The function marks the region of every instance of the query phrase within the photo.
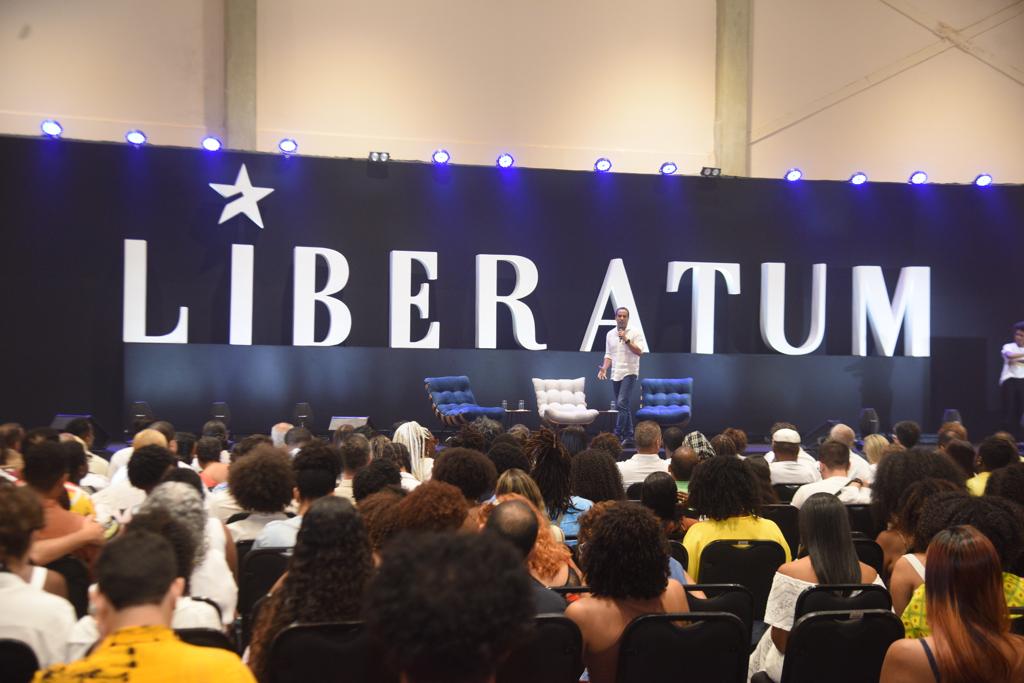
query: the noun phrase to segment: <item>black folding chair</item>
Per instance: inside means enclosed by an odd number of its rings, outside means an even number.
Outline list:
[[[773,484],[772,486],[782,503],[790,503],[792,500],[794,495],[801,485],[799,484]]]
[[[188,628],[184,629],[175,629],[175,633],[182,641],[192,645],[217,648],[236,652],[235,645],[223,631],[205,628]]]
[[[686,593],[689,608],[691,612],[724,612],[732,614],[738,617],[744,625],[749,640],[753,624],[753,596],[747,588],[738,584],[708,584],[703,583],[683,586]],[[706,597],[701,599],[693,595],[694,592],[702,592]]]
[[[247,519],[252,513],[248,511],[241,512],[235,513],[228,517],[225,524],[230,524]]]
[[[256,601],[268,593],[273,586],[286,570],[290,558],[286,549],[272,548],[262,548],[249,551],[240,563],[240,568],[238,587],[238,611],[244,618],[251,610]]]
[[[875,569],[879,576],[883,576],[884,562],[884,552],[878,543],[871,538],[867,538],[854,536],[853,539],[855,550],[859,560]]]
[[[57,572],[63,576],[67,585],[68,599],[76,611],[76,615],[79,619],[88,613],[89,603],[88,591],[91,580],[88,569],[83,561],[76,557],[70,555],[66,555],[46,565],[47,569]]]
[[[29,645],[19,640],[5,638],[0,640],[0,675],[3,681],[10,683],[27,683],[33,679],[35,672],[40,668],[36,655]]]
[[[877,524],[874,518],[870,505],[864,504],[845,504],[849,519],[851,531],[860,533],[869,538],[874,539],[882,530],[881,525]]]
[[[678,541],[668,540],[670,555],[680,563],[685,572],[688,567],[688,552],[684,546]]]
[[[768,597],[776,570],[786,561],[785,550],[777,542],[760,540],[718,540],[707,545],[703,550],[700,557],[698,576],[700,583],[734,583],[746,587],[752,594],[754,607],[753,620],[763,620]]]
[[[241,567],[246,556],[252,549],[254,542],[254,540],[235,541],[237,563],[239,567]]]
[[[398,673],[387,669],[387,661],[369,637],[362,622],[333,622],[316,624],[296,624],[287,627],[277,634],[270,646],[266,678],[272,683],[398,683]]]
[[[797,620],[788,638],[786,654],[780,683],[819,683],[824,680],[833,683],[860,683],[878,680],[886,652],[892,643],[903,638],[905,634],[901,621],[889,609],[861,611],[829,611],[809,613]]]
[[[617,682],[622,683],[674,683],[678,681],[715,681],[741,683],[746,680],[749,651],[748,634],[742,622],[735,615],[723,612],[688,612],[645,615],[633,620],[623,632],[619,656]]]
[[[806,614],[813,612],[872,610],[892,610],[891,596],[884,587],[874,584],[833,584],[815,586],[801,593],[795,605],[795,621]]]
[[[761,506],[759,515],[776,523],[790,547],[791,557],[796,557],[800,545],[799,528],[799,509],[788,503],[768,504]]]
[[[1011,632],[1017,635],[1024,635],[1024,607],[1010,607],[1009,610],[1011,616],[1010,625]]]
[[[584,667],[582,660],[582,636],[576,624],[566,617],[557,615],[543,615],[535,617],[533,626],[526,640],[512,651],[498,667],[496,679],[497,683],[518,683],[528,681],[532,683],[577,683]]]

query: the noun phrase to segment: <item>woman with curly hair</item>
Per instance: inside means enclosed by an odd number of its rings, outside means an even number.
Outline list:
[[[585,544],[581,547],[580,560],[591,592],[569,606],[565,614],[578,625],[583,637],[583,657],[592,683],[615,681],[621,636],[626,627],[634,618],[647,614],[675,612],[685,612],[689,610],[685,592],[678,582],[669,578],[668,547],[657,518],[647,509],[636,503],[599,503],[602,510],[588,526]]]
[[[789,546],[776,522],[755,515],[760,503],[760,493],[753,474],[740,458],[725,456],[711,458],[701,462],[696,466],[689,484],[689,504],[703,520],[690,527],[683,540],[689,559],[688,573],[699,581],[700,556],[704,548],[713,541],[742,539],[775,541],[783,547],[787,563],[791,559]]]
[[[543,428],[530,437],[525,448],[526,455],[534,464],[530,474],[537,484],[545,505],[545,510],[551,521],[562,529],[568,545],[575,545],[579,528],[578,517],[592,507],[592,501],[571,494],[571,458],[555,433],[549,429]]]
[[[614,459],[607,451],[592,447],[577,454],[572,460],[571,467],[570,488],[573,495],[590,500],[595,503],[607,500],[625,500],[625,495],[621,472]]]
[[[569,549],[551,533],[551,527],[547,519],[531,501],[522,495],[510,493],[497,496],[494,502],[487,505],[481,512],[481,523],[485,525],[491,514],[499,504],[509,501],[519,501],[528,506],[536,515],[538,524],[536,540],[527,558],[527,567],[531,575],[539,582],[547,587],[582,586],[581,573],[573,560]]]
[[[1009,499],[1018,504],[1024,506],[1024,463],[1017,463],[998,469],[990,476],[985,492],[985,496],[998,496]]]
[[[886,527],[875,539],[884,551],[884,565],[883,578],[888,577],[896,560],[908,552],[911,540],[907,534],[913,530],[902,530],[896,527],[896,515],[901,497],[913,483],[929,478],[943,479],[952,482],[959,488],[965,490],[966,477],[958,465],[948,456],[928,448],[918,446],[905,451],[893,452],[882,459],[877,468],[872,486],[872,514],[877,525]]]
[[[931,616],[932,635],[915,640],[910,638],[896,641],[890,646],[883,663],[880,679],[881,683],[901,683],[905,681],[932,681],[947,683],[972,683],[976,681],[1006,682],[1024,680],[1024,639],[1011,633],[1001,574],[1000,560],[991,542],[973,526],[962,525],[941,531],[927,548],[928,572],[925,586],[928,612]]]
[[[599,449],[606,452],[617,462],[622,458],[622,448],[620,440],[614,434],[607,432],[601,432],[590,440],[589,449]]]
[[[288,519],[284,510],[291,502],[296,480],[289,456],[282,450],[269,445],[261,445],[232,464],[228,473],[228,486],[231,494],[244,511],[249,512],[249,517],[226,525],[235,542],[255,539],[270,521]]]
[[[373,560],[367,533],[360,516],[350,502],[339,497],[327,496],[315,501],[303,518],[296,545],[286,573],[259,613],[254,626],[249,663],[256,677],[262,681],[267,680],[269,648],[275,636],[285,627],[294,623],[311,623],[359,619],[364,594],[373,570]]]
[[[429,531],[455,531],[460,529],[477,530],[478,526],[476,518],[468,515],[470,509],[467,501],[459,489],[452,485],[438,480],[430,480],[415,489],[399,501],[396,506],[394,525],[395,534],[402,531],[424,532]]]

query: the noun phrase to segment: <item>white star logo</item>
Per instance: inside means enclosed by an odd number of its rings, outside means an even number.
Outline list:
[[[241,193],[240,197],[228,203],[222,211],[218,225],[239,214],[244,214],[260,228],[264,228],[257,202],[275,190],[272,188],[254,187],[251,183],[245,164],[242,164],[234,185],[214,183],[209,183],[209,186],[222,196],[226,198]]]

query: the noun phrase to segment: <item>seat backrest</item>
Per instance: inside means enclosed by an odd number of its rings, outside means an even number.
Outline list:
[[[443,414],[444,406],[456,404],[476,404],[476,400],[471,389],[468,376],[446,376],[442,377],[429,377],[424,380],[426,388],[436,412]]]
[[[182,641],[192,645],[219,648],[234,652],[236,651],[234,644],[223,631],[207,628],[186,628],[184,629],[175,629],[175,633]]]
[[[1011,627],[1010,629],[1013,634],[1024,636],[1024,607],[1010,607],[1009,610],[1011,617],[1010,623]],[[1015,616],[1018,618],[1013,618]]]
[[[763,619],[768,597],[776,570],[785,562],[786,556],[783,547],[774,541],[754,540],[718,540],[707,545],[703,550],[700,557],[698,574],[699,580],[703,583],[735,583],[746,587],[752,593],[754,604],[754,619]]]
[[[585,387],[585,377],[581,377],[574,379],[545,379],[533,378],[532,380],[535,391],[540,416],[544,418],[545,410],[549,404],[586,408]]]
[[[526,640],[511,652],[497,669],[496,683],[518,683],[526,681],[533,683],[577,683],[584,668],[582,658],[582,636],[579,629],[573,621],[562,615],[542,615],[534,618],[534,623]]]
[[[254,539],[249,539],[251,540],[235,541],[237,563],[240,568],[242,566],[246,556],[251,551],[254,544]]]
[[[799,595],[795,608],[795,620],[811,612],[868,610],[872,609],[891,610],[892,606],[891,596],[884,586],[873,584],[834,584],[814,586]]]
[[[882,529],[875,521],[873,515],[870,504],[846,504],[846,508],[850,523],[851,531],[863,533],[866,537],[874,539]]]
[[[878,543],[873,539],[854,536],[853,540],[855,551],[860,561],[874,568],[879,575],[883,575],[884,565],[884,552]]]
[[[735,615],[723,612],[688,612],[680,613],[644,615],[633,620],[622,633],[619,657],[617,682],[622,683],[666,683],[678,681],[715,681],[739,683],[746,680],[749,645],[749,637],[742,622]]]
[[[641,405],[646,407],[664,405],[692,405],[693,377],[677,379],[661,378],[650,378],[641,380]]]
[[[386,661],[368,635],[363,622],[333,622],[316,624],[294,624],[280,631],[271,643],[267,668],[269,681],[273,683],[308,683],[317,681],[398,683],[398,674],[386,669]]]
[[[89,570],[81,560],[71,555],[66,555],[46,565],[47,569],[57,572],[63,576],[67,585],[68,595],[68,600],[75,609],[77,617],[81,618],[87,614],[89,606],[88,592],[91,581]]]
[[[39,664],[36,655],[29,645],[19,640],[5,638],[0,640],[0,672],[2,672],[2,680],[11,683],[27,683],[32,680],[35,673],[39,668]]]
[[[738,584],[708,584],[703,583],[683,586],[687,595],[688,605],[691,612],[726,612],[734,615],[741,620],[747,632],[749,640],[753,624],[753,596],[747,588]],[[696,591],[704,594],[705,598],[699,598],[693,595]]]
[[[225,524],[231,524],[235,522],[241,521],[249,518],[252,513],[249,511],[244,511],[235,513],[228,517]]]
[[[762,505],[759,515],[776,523],[790,547],[791,556],[796,558],[800,544],[799,529],[799,509],[787,503]]]
[[[240,565],[238,588],[238,611],[243,617],[248,615],[256,601],[267,594],[286,569],[290,558],[286,553],[286,549],[274,548],[261,548],[248,551]]]
[[[824,680],[833,683],[858,683],[878,680],[885,654],[892,643],[903,638],[905,634],[901,621],[889,610],[868,610],[855,612],[843,611],[811,612],[797,620],[788,638],[786,654],[780,683],[819,683]]]
[[[801,485],[799,484],[773,484],[772,486],[778,496],[780,501],[787,504],[791,502],[796,492]]]
[[[669,540],[668,542],[670,555],[680,563],[684,570],[688,567],[688,552],[684,546],[679,541]]]

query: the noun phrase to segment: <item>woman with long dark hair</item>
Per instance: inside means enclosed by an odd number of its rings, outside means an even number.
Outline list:
[[[928,548],[925,587],[927,606],[932,635],[924,638],[900,640],[890,645],[881,672],[881,683],[934,680],[943,683],[966,683],[980,681],[999,683],[1024,680],[1024,638],[1011,634],[1007,604],[1005,600],[1000,559],[992,543],[974,527],[962,524],[938,533]]]
[[[590,500],[595,503],[607,500],[626,500],[621,472],[614,459],[607,451],[596,448],[590,448],[579,453],[571,460],[571,494]]]
[[[315,501],[303,518],[287,573],[260,612],[254,627],[249,664],[258,680],[266,680],[269,650],[274,637],[287,626],[294,623],[312,623],[358,619],[365,590],[373,569],[372,555],[367,533],[360,516],[350,502],[340,497],[326,496]]]
[[[575,545],[579,528],[578,517],[592,507],[592,501],[571,494],[571,458],[556,434],[549,429],[543,428],[529,437],[525,449],[526,455],[533,464],[531,475],[540,490],[545,506],[546,512],[552,522],[560,527],[564,534],[568,545]]]
[[[852,540],[848,516],[843,503],[834,495],[822,492],[810,496],[799,511],[800,538],[809,555],[780,566],[775,575],[767,604],[764,621],[770,627],[764,634],[750,659],[748,669],[749,676],[764,670],[773,681],[780,681],[788,637],[794,623],[796,601],[802,592],[817,585],[848,584],[871,584],[884,585],[874,569],[858,560]]]

